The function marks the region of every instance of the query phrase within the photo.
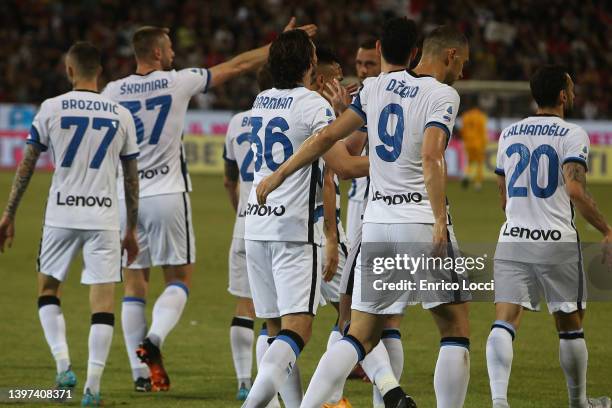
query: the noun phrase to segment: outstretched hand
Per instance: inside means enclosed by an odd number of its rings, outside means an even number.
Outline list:
[[[4,253],[5,242],[9,248],[13,247],[12,246],[14,235],[14,221],[4,214],[0,222],[0,253]]]
[[[313,24],[304,25],[299,27],[296,27],[296,18],[292,17],[287,25],[282,32],[286,32],[291,30],[298,29],[302,30],[306,32],[308,36],[312,38],[316,33],[317,31],[317,26]]]

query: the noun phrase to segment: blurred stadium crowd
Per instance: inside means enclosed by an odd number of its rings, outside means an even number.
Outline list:
[[[375,32],[387,16],[402,14],[415,19],[424,31],[438,24],[448,23],[460,26],[470,38],[471,58],[465,73],[465,78],[485,80],[526,80],[536,65],[546,62],[562,63],[570,67],[577,83],[577,98],[573,117],[595,119],[612,118],[612,4],[607,0],[552,0],[540,1],[518,0],[332,0],[150,0],[146,1],[92,0],[69,2],[34,0],[9,0],[0,2],[0,101],[37,103],[68,89],[60,59],[63,52],[77,39],[88,39],[101,48],[104,55],[104,80],[126,76],[134,70],[134,64],[129,43],[133,30],[144,23],[170,27],[176,55],[175,68],[214,65],[237,53],[269,42],[294,14],[300,23],[316,23],[319,27],[318,41],[334,48],[343,63],[346,75],[354,75],[353,60],[358,43]],[[209,94],[193,100],[193,107],[237,110],[250,107],[256,91],[252,77],[244,77]],[[502,112],[517,115],[527,112]]]

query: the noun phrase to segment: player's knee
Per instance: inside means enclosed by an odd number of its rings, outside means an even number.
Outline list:
[[[306,339],[300,334],[292,330],[282,329],[275,338],[274,341],[280,341],[284,342],[289,345],[298,358],[304,348],[308,340]]]
[[[281,331],[286,330],[297,333],[301,338],[306,345],[310,339],[312,332],[312,326],[313,316],[305,314],[294,315],[284,316],[282,320],[282,327]]]
[[[582,330],[582,319],[583,315],[578,311],[570,313],[558,312],[555,313],[555,318],[558,332],[569,332]]]

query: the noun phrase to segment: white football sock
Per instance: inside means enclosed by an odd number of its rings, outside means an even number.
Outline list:
[[[299,367],[297,361],[293,366],[291,372],[279,390],[280,395],[285,407],[288,408],[299,408],[303,398],[303,391],[301,381],[301,377]]]
[[[114,315],[110,313],[96,313],[92,315],[92,323],[89,335],[89,354],[87,374],[87,379],[83,390],[89,389],[94,394],[100,392],[100,384],[101,378],[109,353],[112,341],[114,325]]]
[[[239,388],[243,385],[247,388],[251,388],[251,374],[253,355],[253,351],[254,333],[253,329],[254,323],[252,319],[238,316],[233,318],[230,330],[230,342],[235,370]]]
[[[150,376],[149,370],[146,364],[142,363],[136,354],[136,350],[145,337],[147,330],[147,325],[145,313],[145,300],[137,297],[123,297],[121,314],[123,335],[132,373],[133,380],[136,381],[139,377],[146,378]]]
[[[401,332],[397,329],[384,329],[381,339],[387,351],[388,357],[396,379],[399,383],[403,371],[404,361],[404,352],[401,337]]]
[[[507,393],[513,357],[513,346],[512,344],[515,333],[515,329],[510,323],[503,321],[495,321],[487,341],[486,348],[486,355],[492,400],[494,404],[496,403],[500,404],[507,403]]]
[[[568,390],[569,404],[570,408],[586,408],[588,403],[586,393],[586,381],[588,357],[588,353],[583,330],[569,332],[559,332],[560,342],[559,357],[561,366],[565,375]]]
[[[243,408],[254,408],[265,407],[277,394],[279,390],[291,372],[298,356],[303,346],[303,341],[299,340],[300,344],[292,337],[288,336],[285,330],[281,330],[276,338],[265,353],[259,365],[258,373],[247,399],[243,405]]]
[[[444,338],[441,344],[438,359],[436,365],[434,377],[434,386],[437,403],[437,408],[463,408],[465,398],[467,391],[470,374],[470,359],[468,347],[469,347],[469,340],[465,338]],[[460,340],[459,344],[453,340]]]
[[[265,323],[264,323],[257,338],[255,348],[256,357],[256,361],[258,369],[261,361],[265,353],[269,349],[268,336],[268,332]]]
[[[344,381],[357,362],[363,359],[365,352],[363,347],[353,336],[346,336],[341,340],[336,342],[332,346],[322,357],[311,380],[301,405],[301,408],[319,408],[327,401],[334,391],[337,382]]]
[[[386,349],[382,341],[379,341],[369,354],[368,353],[361,363],[362,367],[374,385],[373,398],[373,406],[384,406],[383,396],[389,391],[400,386],[393,372]]]
[[[70,368],[70,360],[68,347],[66,339],[66,330],[65,321],[60,306],[60,302],[58,298],[54,296],[41,296],[38,301],[39,305],[39,317],[47,343],[56,362],[57,373],[64,372]]]
[[[169,284],[157,300],[154,306],[153,311],[152,323],[147,336],[155,345],[161,348],[165,339],[169,333],[175,326],[178,322],[180,318],[188,298],[188,288],[180,282],[174,282]]]
[[[345,381],[340,381],[331,396],[326,402],[329,404],[335,404],[342,400]],[[338,326],[334,326],[328,338],[327,347],[328,351],[332,345],[343,337],[339,331]]]
[[[255,349],[256,353],[256,359],[258,370],[259,370],[260,363],[265,353],[269,349],[268,334],[266,323],[263,323],[259,336],[257,337]],[[281,408],[280,402],[277,393],[271,401],[267,406],[267,408]]]

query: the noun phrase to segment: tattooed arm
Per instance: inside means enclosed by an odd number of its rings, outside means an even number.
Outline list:
[[[23,159],[19,165],[15,176],[7,205],[0,222],[0,252],[4,252],[4,246],[6,242],[11,248],[14,235],[14,223],[17,209],[25,191],[34,172],[36,164],[42,150],[29,143],[26,147]]]
[[[133,158],[132,159],[122,160],[122,164],[124,180],[125,199],[126,209],[126,228],[124,238],[122,244],[122,253],[125,248],[128,255],[128,265],[134,261],[139,251],[136,235],[136,230],[138,219],[139,193],[139,185],[137,163],[137,159]]]
[[[604,235],[612,235],[612,229],[599,210],[595,201],[586,188],[586,169],[582,164],[570,162],[563,165],[563,173],[566,185],[565,188],[569,195],[572,202],[581,214],[587,221]]]
[[[599,210],[595,201],[586,188],[586,170],[585,166],[579,163],[569,162],[563,165],[563,174],[565,182],[565,187],[570,197],[571,201],[575,206],[583,217],[594,227],[602,233],[604,237],[603,242],[603,257],[602,261],[612,267],[612,228],[607,222],[604,216]]]

